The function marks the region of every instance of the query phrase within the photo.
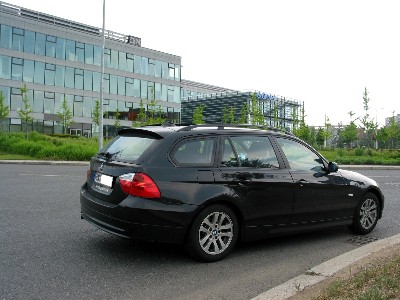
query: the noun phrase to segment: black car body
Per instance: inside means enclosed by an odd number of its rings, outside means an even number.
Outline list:
[[[262,130],[219,125],[195,126],[151,126],[133,129],[125,129],[96,155],[91,160],[86,183],[82,186],[80,197],[82,218],[106,231],[120,236],[150,241],[178,243],[183,244],[194,257],[207,261],[214,261],[225,257],[232,249],[237,240],[246,241],[264,238],[270,236],[337,225],[347,225],[355,233],[366,234],[372,231],[381,215],[384,205],[384,197],[376,182],[357,173],[339,169],[335,163],[328,162],[316,150],[290,134],[269,130]]]

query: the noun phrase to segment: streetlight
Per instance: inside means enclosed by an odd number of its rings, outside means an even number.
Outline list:
[[[99,119],[99,125],[98,144],[99,150],[103,148],[103,108],[104,88],[104,61],[105,41],[105,0],[103,0],[103,13],[102,34],[102,46],[101,67],[101,72],[100,93],[100,98]]]

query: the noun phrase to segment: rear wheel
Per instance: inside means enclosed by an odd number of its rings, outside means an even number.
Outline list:
[[[355,213],[353,217],[353,222],[350,228],[353,233],[360,234],[364,235],[370,233],[375,227],[377,223],[379,214],[379,202],[376,196],[371,193],[367,193],[362,199],[358,205],[356,209]]]
[[[217,261],[227,256],[231,252],[235,245],[238,237],[238,223],[237,218],[233,211],[228,207],[223,205],[212,205],[202,210],[195,219],[189,231],[186,243],[186,249],[191,256],[199,260],[209,262]]]

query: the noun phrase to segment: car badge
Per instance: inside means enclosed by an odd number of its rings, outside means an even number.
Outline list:
[[[99,168],[99,171],[103,171],[104,165],[104,163],[102,163]]]

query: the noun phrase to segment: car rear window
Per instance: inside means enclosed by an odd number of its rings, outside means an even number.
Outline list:
[[[101,155],[106,156],[107,159],[126,162],[136,162],[139,158],[150,146],[153,142],[157,140],[155,137],[139,135],[137,136],[128,135],[130,136],[118,136],[113,140],[98,153]]]

